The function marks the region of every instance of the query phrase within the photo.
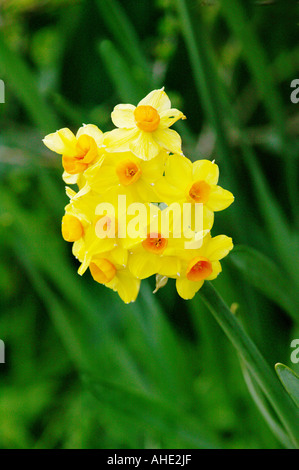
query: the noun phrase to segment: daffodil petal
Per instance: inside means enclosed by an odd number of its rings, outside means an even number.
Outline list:
[[[219,261],[213,261],[212,264],[212,274],[205,279],[208,280],[212,280],[216,279],[218,275],[219,275],[222,270],[222,269],[221,265]]]
[[[135,140],[130,143],[130,150],[139,158],[143,160],[150,160],[158,155],[160,149],[159,146],[152,137],[152,133],[141,131],[139,131],[139,135]]]
[[[103,166],[100,168],[95,168],[94,172],[92,167],[87,170],[89,174],[86,174],[86,178],[91,188],[96,192],[102,194],[111,188],[118,185],[119,181],[115,169],[111,166]]]
[[[179,270],[180,264],[179,260],[177,256],[162,256],[160,260],[160,267],[158,271],[159,274],[169,277],[176,277],[177,274]]]
[[[182,112],[176,109],[172,108],[164,111],[160,113],[160,127],[165,128],[167,128],[174,124],[174,123],[180,119],[186,119],[186,118]]]
[[[183,278],[178,278],[176,281],[176,288],[178,293],[183,299],[188,300],[193,298],[196,293],[202,286],[204,282],[205,281],[201,281],[195,282],[187,280],[189,279]]]
[[[225,209],[230,206],[233,202],[234,201],[234,197],[232,193],[230,191],[226,190],[219,186],[215,186],[217,185],[211,187],[211,189],[208,202],[208,206],[211,210],[216,211],[220,211]]]
[[[144,98],[138,103],[138,106],[144,106],[146,105],[151,106],[156,109],[159,113],[163,113],[161,112],[165,111],[171,107],[171,103],[167,95],[164,90],[164,87],[158,90],[154,90],[151,92]]]
[[[213,238],[211,238],[206,247],[205,254],[205,255],[208,259],[212,261],[216,261],[220,260],[226,256],[233,248],[232,238],[228,237],[225,235],[220,235]]]
[[[86,254],[83,261],[80,266],[77,272],[78,272],[78,274],[82,276],[85,273],[89,266],[91,259],[91,258],[87,252]]]
[[[183,199],[184,195],[182,191],[180,189],[173,186],[169,184],[165,177],[162,177],[162,178],[156,181],[153,187],[154,187],[155,192],[160,202],[162,201],[168,205],[169,205],[182,199]]]
[[[162,151],[160,151],[158,155],[149,161],[142,163],[142,178],[146,180],[150,183],[153,183],[162,176],[164,169],[164,165],[168,155],[163,149]]]
[[[122,246],[116,246],[111,253],[111,259],[113,263],[124,267],[127,265],[128,259],[128,251],[121,247]]]
[[[180,135],[175,131],[171,129],[165,128],[161,128],[159,127],[153,134],[153,136],[156,142],[162,147],[166,150],[175,154],[181,154],[182,152],[181,145],[182,143]]]
[[[95,141],[98,147],[102,146],[104,134],[103,133],[96,125],[90,124],[86,124],[88,125],[82,125],[77,132],[76,136],[77,140],[81,135],[87,135],[93,138]]]
[[[111,118],[113,123],[116,127],[121,128],[131,129],[135,127],[136,127],[135,119],[134,118],[134,114],[135,106],[128,104],[120,104],[116,106],[115,106],[113,111],[111,114]]]
[[[128,266],[130,271],[132,275],[140,279],[144,279],[158,272],[160,265],[160,257],[144,251],[140,253],[134,253],[129,256],[128,262]]]
[[[207,182],[208,184],[212,185],[216,185],[218,181],[219,175],[219,169],[218,165],[215,164],[208,160],[199,160],[195,162],[194,161],[192,170],[193,178],[194,181],[202,180]]]
[[[104,139],[104,145],[106,145],[106,152],[120,152],[129,151],[130,147],[130,142],[137,137],[139,130],[136,128],[131,130],[123,129],[115,129],[105,134]]]
[[[184,192],[192,180],[192,164],[190,160],[182,155],[174,154],[175,155],[170,155],[166,163],[165,168],[165,177],[168,183]]]
[[[122,300],[127,304],[136,300],[140,287],[140,280],[132,276],[127,270],[123,270],[118,272],[117,276],[118,278],[118,282],[116,288],[117,291]]]
[[[76,194],[76,192],[72,189],[67,186],[65,188],[66,194],[71,200]]]
[[[68,184],[76,184],[78,181],[79,174],[72,175],[64,171],[62,177],[64,182]]]
[[[213,228],[214,220],[214,212],[209,209],[204,205],[203,210],[203,230],[211,230],[212,226]]]
[[[71,157],[76,155],[76,138],[70,129],[66,128],[62,128],[54,133],[49,134],[43,139],[43,143],[51,150],[59,154],[64,154]]]

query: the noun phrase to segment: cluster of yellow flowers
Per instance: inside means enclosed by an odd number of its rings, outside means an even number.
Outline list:
[[[81,263],[78,272],[81,276],[88,268],[94,280],[116,291],[125,303],[133,302],[138,294],[141,280],[155,274],[159,288],[169,278],[175,278],[178,294],[185,299],[191,299],[206,280],[215,279],[221,271],[220,261],[233,248],[232,239],[222,234],[213,238],[210,233],[214,219],[214,212],[227,208],[233,201],[234,197],[230,192],[217,185],[219,174],[218,165],[208,160],[199,160],[193,163],[182,154],[181,139],[178,133],[170,128],[177,120],[186,118],[181,111],[172,108],[169,98],[163,89],[151,91],[137,106],[122,103],[114,108],[111,117],[116,129],[103,134],[96,125],[82,125],[75,136],[69,129],[64,128],[46,136],[43,142],[51,150],[62,155],[63,179],[68,184],[78,184],[77,192],[67,186],[66,193],[70,200],[66,207],[62,222],[62,235],[65,240],[73,243],[73,254]],[[195,207],[201,207],[201,225],[199,230],[196,222]],[[173,205],[182,210],[183,218],[175,219]],[[172,228],[165,229],[167,220],[172,222]],[[184,215],[184,209],[191,216],[188,220]]]

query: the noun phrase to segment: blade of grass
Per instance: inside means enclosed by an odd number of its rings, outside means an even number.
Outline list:
[[[291,442],[287,435],[282,428],[277,422],[275,418],[273,417],[268,405],[260,389],[255,381],[252,377],[250,373],[242,360],[240,360],[241,365],[244,378],[245,382],[254,402],[259,410],[265,421],[268,424],[269,428],[275,436],[286,448],[291,449],[295,448]]]
[[[252,340],[250,338],[210,282],[205,282],[203,286],[199,292],[202,299],[226,334],[243,359],[257,382],[270,402],[287,431],[294,444],[299,448],[299,432],[298,423],[299,413],[294,404],[277,380],[274,374]]]
[[[297,374],[292,370],[288,367],[283,364],[279,363],[275,365],[275,369],[278,376],[285,389],[296,404],[298,408],[299,406],[299,378]]]

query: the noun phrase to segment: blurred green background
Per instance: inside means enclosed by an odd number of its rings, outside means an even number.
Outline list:
[[[188,120],[175,126],[183,138],[184,153],[191,159],[210,158],[220,165],[220,184],[234,193],[236,201],[229,209],[216,215],[213,235],[224,233],[233,237],[236,247],[223,265],[223,273],[214,283],[272,367],[281,361],[298,371],[298,365],[290,364],[291,340],[299,337],[298,320],[298,223],[298,106],[290,102],[290,84],[298,71],[298,1],[138,0],[1,0],[0,77],[5,83],[5,104],[0,104],[0,286],[0,337],[6,344],[6,365],[0,364],[0,448],[279,448],[283,446],[256,406],[256,400],[266,416],[268,406],[258,387],[250,381],[229,341],[203,304],[199,293],[191,302],[179,299],[172,281],[153,296],[154,279],[142,283],[141,292],[135,304],[124,305],[116,294],[94,282],[88,272],[82,279],[76,272],[77,264],[71,253],[71,246],[61,239],[60,222],[67,200],[61,175],[61,160],[42,145],[43,135],[67,126],[75,131],[84,123],[94,123],[104,131],[112,129],[110,114],[115,105],[122,102],[137,103],[147,92],[164,85],[174,105],[187,115]]]

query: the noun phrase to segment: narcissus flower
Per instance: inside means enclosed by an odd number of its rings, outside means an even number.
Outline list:
[[[187,158],[181,155],[176,154],[169,156],[165,166],[165,176],[155,183],[155,187],[156,191],[162,200],[169,204],[175,200],[179,202],[184,202],[199,203],[203,204],[205,221],[208,228],[212,228],[214,217],[214,212],[223,210],[230,206],[234,200],[233,194],[217,185],[219,177],[219,170],[218,165],[208,160],[199,160],[193,163]]]
[[[202,286],[205,280],[212,280],[216,278],[222,269],[219,261],[226,256],[233,248],[232,239],[224,235],[220,235],[213,238],[208,233],[203,241],[202,247],[196,250],[185,250],[184,252],[180,252],[180,269],[176,276],[176,287],[179,294],[183,299],[189,299],[193,298],[195,294]],[[158,274],[165,275],[162,268]]]
[[[66,241],[73,242],[73,254],[81,263],[78,272],[81,276],[89,266],[92,258],[98,256],[102,253],[114,250],[114,258],[122,265],[127,263],[127,250],[123,248],[123,239],[117,237],[118,228],[117,213],[111,214],[99,214],[97,210],[100,204],[107,199],[101,198],[94,192],[90,192],[82,196],[69,188],[67,188],[67,194],[70,198],[70,202],[65,208],[65,214],[62,219],[62,233],[63,237]]]
[[[175,153],[181,153],[181,139],[179,135],[176,131],[169,129],[178,119],[185,119],[183,113],[176,109],[171,109],[171,103],[163,87],[162,89],[153,91],[138,103],[137,107],[130,104],[123,104],[117,105],[111,115],[112,120],[114,124],[118,129],[113,130],[105,135],[104,143],[107,147],[107,151],[113,152],[118,151],[131,151],[139,158],[145,160],[149,160],[157,156],[161,149]]]
[[[124,246],[129,250],[128,266],[133,275],[138,278],[144,279],[154,274],[162,272],[164,276],[171,277],[176,277],[179,270],[179,255],[184,252],[189,245],[200,247],[203,239],[206,232],[202,232],[195,235],[191,230],[181,229],[181,223],[177,224],[174,219],[172,212],[167,208],[163,210],[156,206],[151,206],[151,216],[144,231],[144,235],[136,238],[129,238],[124,242]]]
[[[119,263],[119,257],[114,255],[116,250],[108,253],[103,253],[100,255],[93,257],[90,263],[89,268],[92,276],[94,280],[117,292],[121,298],[125,303],[129,303],[135,301],[139,291],[140,285],[140,280],[133,276],[126,266]]]
[[[131,201],[156,202],[160,202],[154,188],[155,182],[162,177],[164,169],[164,164],[167,158],[167,154],[163,149],[157,156],[149,161],[145,161],[141,160],[130,151],[110,154],[106,155],[103,162],[101,161],[88,169],[85,173],[86,182],[90,189],[100,194],[106,193],[106,191],[119,189],[119,193],[126,194]]]
[[[46,136],[43,140],[44,144],[51,150],[62,155],[62,164],[65,171],[64,172],[63,177],[64,181],[70,184],[74,184],[78,182],[82,174],[89,166],[97,161],[98,162],[103,150],[103,134],[97,126],[90,124],[81,127],[75,136],[68,128],[64,128]]]

